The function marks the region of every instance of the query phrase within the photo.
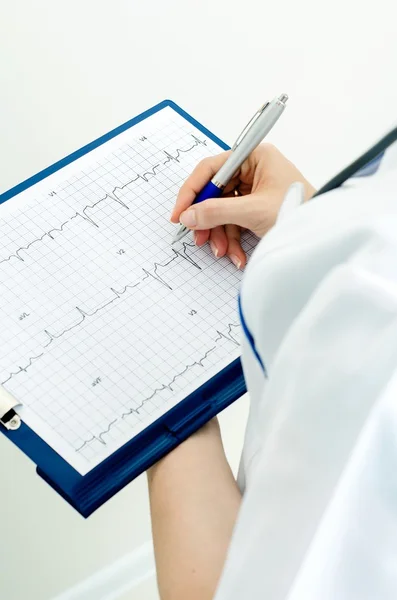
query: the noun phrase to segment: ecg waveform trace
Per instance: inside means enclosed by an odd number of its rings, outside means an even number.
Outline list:
[[[2,294],[0,340],[1,384],[22,403],[21,418],[81,474],[86,473],[234,360],[239,354],[239,326],[236,321],[236,301],[241,275],[226,258],[216,260],[209,249],[185,241],[174,247],[170,245],[173,229],[168,219],[176,191],[200,159],[219,152],[218,144],[169,108],[149,118],[145,123],[119,134],[95,151],[95,161],[83,156],[65,174],[61,170],[22,193],[23,202],[17,197],[0,206],[0,223],[14,233],[2,236],[1,247],[5,257],[0,260]],[[245,250],[250,253],[256,242],[253,236],[245,236]],[[18,238],[20,220],[23,224],[24,237]]]
[[[135,183],[141,179],[147,183],[151,177],[155,177],[160,167],[165,165],[173,160],[179,163],[181,154],[190,152],[200,145],[207,146],[207,140],[201,139],[192,134],[194,143],[186,148],[179,148],[175,150],[176,155],[174,156],[167,150],[162,150],[167,157],[166,160],[153,166],[148,170],[136,176],[122,185],[116,185],[111,192],[106,193],[102,198],[91,204],[87,204],[81,211],[77,211],[72,216],[57,227],[53,227],[26,245],[19,248],[12,254],[5,258],[0,260],[0,265],[8,262],[14,258],[23,262],[26,260],[21,255],[22,251],[27,251],[32,246],[42,241],[47,237],[54,241],[54,234],[63,232],[64,228],[76,218],[80,218],[88,222],[98,228],[99,224],[91,217],[86,213],[96,208],[108,199],[118,204],[127,210],[131,210],[126,202],[117,197],[116,190],[122,191],[127,187]],[[53,196],[57,192],[51,192]]]
[[[111,299],[107,301],[90,311],[81,308],[78,306],[74,307],[78,314],[78,320],[66,328],[56,333],[49,331],[46,327],[43,332],[48,340],[43,344],[43,349],[48,348],[53,341],[63,337],[67,333],[83,324],[86,319],[94,316],[98,313],[122,298],[123,295],[129,290],[134,290],[150,277],[170,290],[174,289],[158,274],[159,269],[169,267],[175,260],[179,258],[186,261],[200,271],[201,269],[200,265],[187,254],[187,247],[194,248],[193,243],[182,242],[183,251],[172,248],[173,256],[164,263],[159,263],[155,262],[152,269],[141,268],[144,274],[141,280],[127,284],[118,290],[110,286],[110,290],[113,295]],[[44,350],[38,354],[27,359],[27,364],[18,367],[17,371],[11,371],[8,375],[0,384],[4,385],[14,377],[22,373],[26,373],[27,369],[36,361],[44,355]]]
[[[145,404],[166,389],[173,391],[173,387],[176,381],[188,371],[196,366],[203,367],[203,364],[209,355],[216,350],[216,345],[215,345],[206,351],[202,357],[187,365],[178,373],[174,375],[170,381],[166,384],[162,384],[158,387],[148,396],[142,400],[140,402],[138,406],[129,408],[127,412],[123,412],[120,417],[113,419],[104,430],[88,439],[83,442],[79,447],[75,448],[75,452],[79,452],[88,445],[96,441],[104,445],[106,445],[105,437],[110,431],[113,426],[117,423],[120,418],[124,419],[134,413],[138,414]],[[217,331],[218,336],[213,343],[217,344],[220,340],[225,339],[238,346],[238,342],[231,333],[233,328],[239,329],[239,325],[235,323],[229,323],[226,334]]]

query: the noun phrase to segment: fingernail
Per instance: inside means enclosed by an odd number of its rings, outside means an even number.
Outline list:
[[[230,255],[230,258],[233,263],[237,268],[238,269],[240,269],[241,265],[241,262],[236,255]]]
[[[190,228],[191,227],[195,227],[196,225],[196,217],[195,210],[193,209],[189,209],[181,214],[180,217],[180,222],[185,226]]]
[[[210,241],[210,246],[213,253],[215,257],[218,257],[219,252],[217,247],[216,246],[213,241]]]
[[[197,232],[194,232],[194,236],[193,236],[194,238],[194,242],[196,246],[197,244],[197,240],[198,236]]]

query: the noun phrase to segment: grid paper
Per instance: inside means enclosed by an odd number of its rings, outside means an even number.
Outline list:
[[[0,206],[0,320],[0,382],[23,406],[17,411],[23,420],[81,474],[86,473],[239,356],[239,330],[236,301],[241,274],[227,259],[215,259],[207,247],[197,248],[189,236],[173,247],[170,243],[176,227],[168,221],[180,185],[203,157],[219,152],[219,147],[172,109],[167,107]],[[244,241],[245,250],[250,253],[257,239],[249,234]]]

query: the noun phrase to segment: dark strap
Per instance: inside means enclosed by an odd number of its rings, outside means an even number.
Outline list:
[[[356,174],[369,163],[377,158],[392,144],[397,141],[397,126],[386,135],[367,151],[344,169],[316,192],[313,197],[314,198],[339,187],[345,182]]]

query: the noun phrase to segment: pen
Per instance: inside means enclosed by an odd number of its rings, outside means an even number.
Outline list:
[[[224,164],[216,174],[204,187],[194,200],[193,205],[211,198],[215,198],[220,196],[226,186],[253,150],[258,146],[273,127],[283,112],[285,108],[288,98],[288,94],[283,94],[271,101],[264,104],[254,115],[238,137],[232,148],[232,152]],[[181,224],[171,244],[173,244],[181,240],[190,230]]]

